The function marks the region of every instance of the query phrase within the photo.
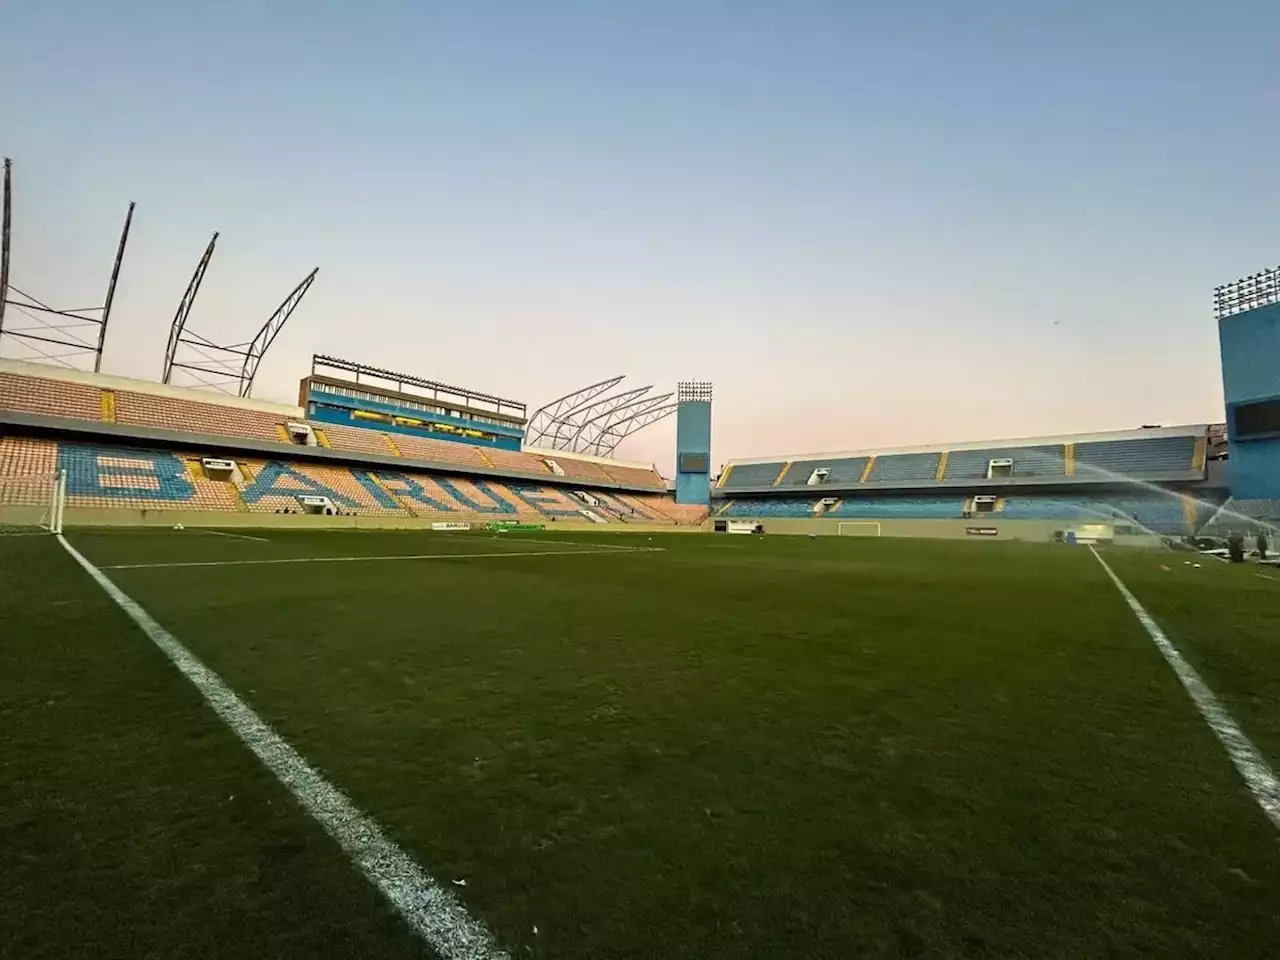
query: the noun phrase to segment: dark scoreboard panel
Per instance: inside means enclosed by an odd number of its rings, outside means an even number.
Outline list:
[[[1280,398],[1234,405],[1232,412],[1234,438],[1245,439],[1252,437],[1274,435],[1280,433]]]
[[[680,472],[689,473],[706,473],[710,467],[707,454],[691,453],[682,453],[679,457],[679,461],[678,468]]]

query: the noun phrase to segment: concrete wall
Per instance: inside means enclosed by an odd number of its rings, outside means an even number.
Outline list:
[[[1061,521],[1025,520],[892,519],[868,522],[880,524],[880,537],[952,538],[976,540],[1016,540],[1049,542],[1054,531],[1072,526]],[[762,517],[757,520],[765,526],[766,534],[817,535],[839,535],[839,522],[864,524],[869,521],[829,519],[792,519]],[[967,533],[966,529],[996,529],[995,536],[979,536]],[[873,527],[862,526],[862,530],[873,531]],[[735,520],[749,519],[738,516]]]
[[[1280,304],[1271,304],[1219,319],[1219,335],[1223,381],[1229,432],[1229,475],[1231,491],[1234,496],[1247,499],[1280,497],[1280,438],[1270,437],[1248,440],[1236,440],[1234,424],[1234,409],[1237,405],[1280,397]]]
[[[680,504],[710,504],[711,424],[711,403],[706,401],[688,401],[680,404],[677,411],[676,490],[676,501]],[[680,468],[683,454],[705,457],[706,469],[699,471],[685,471]]]
[[[381,516],[282,514],[239,512],[193,511],[167,509],[147,510],[128,508],[91,508],[67,507],[63,526],[152,526],[171,527],[179,522],[187,527],[306,529],[387,529],[430,530],[432,522],[440,522],[440,518]],[[651,523],[622,523],[598,524],[590,521],[556,520],[547,519],[545,533],[552,534],[558,531],[586,531],[594,533],[701,532],[701,527]],[[474,529],[482,528],[485,522],[460,518],[464,522],[471,522]],[[6,508],[0,511],[0,522],[5,521],[6,511],[24,508]],[[15,516],[13,522],[22,522]]]

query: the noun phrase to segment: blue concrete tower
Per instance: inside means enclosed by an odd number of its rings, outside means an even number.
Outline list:
[[[1280,268],[1273,268],[1214,289],[1215,314],[1218,321],[1229,450],[1229,484],[1233,496],[1247,499],[1280,498]]]
[[[712,384],[704,381],[683,381],[677,385],[676,503],[708,505],[710,501],[711,427]]]

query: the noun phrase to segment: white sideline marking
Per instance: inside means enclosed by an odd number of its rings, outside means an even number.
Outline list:
[[[60,544],[191,681],[215,711],[349,856],[365,877],[379,889],[420,936],[447,960],[509,960],[509,955],[497,946],[484,923],[471,917],[456,896],[423,871],[380,827],[316,770],[248,706],[216,673],[203,663],[59,534]]]
[[[659,549],[616,544],[592,543],[587,543],[580,541],[569,541],[529,538],[518,535],[512,538],[507,535],[493,534],[489,539],[511,542],[579,546],[598,548],[602,550],[629,551],[642,551]]]
[[[1090,550],[1106,572],[1170,666],[1223,746],[1262,810],[1275,826],[1280,830],[1280,781],[1266,760],[1236,723],[1225,707],[1136,598],[1091,545]]]
[[[199,528],[193,528],[188,532],[193,532],[260,542],[273,542],[266,538]]]
[[[401,555],[240,559],[105,565],[103,570],[157,569],[170,568],[307,563],[459,559],[471,559],[542,556],[617,555],[617,549],[550,551],[516,551],[473,553],[453,553]],[[664,552],[664,548],[628,548],[628,552]]]

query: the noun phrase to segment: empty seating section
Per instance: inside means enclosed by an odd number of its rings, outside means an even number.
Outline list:
[[[882,483],[912,481],[931,481],[935,478],[940,457],[939,452],[887,455],[878,457],[867,481],[871,483]]]
[[[127,507],[143,510],[195,510],[234,511],[242,508],[236,493],[228,483],[209,480],[174,453],[167,451],[100,446],[91,444],[60,443],[57,452],[58,468],[67,471],[68,507],[105,508]]]
[[[453,441],[441,440],[398,433],[391,439],[404,457],[413,459],[443,463],[451,463],[472,467],[488,467],[473,445]]]
[[[843,500],[832,509],[816,516],[824,518],[845,519],[855,518],[890,519],[960,519],[963,512],[963,501],[961,497],[939,498],[854,497]],[[719,516],[727,517],[758,518],[813,518],[818,499],[810,498],[782,498],[771,499],[736,501]]]
[[[785,498],[735,501],[718,516],[729,518],[812,518],[815,499]]]
[[[9,438],[0,437],[0,506],[44,507],[51,499],[53,486],[52,477],[56,471],[57,451],[55,443],[43,439]]]
[[[495,468],[502,470],[510,470],[533,475],[551,475],[551,471],[539,457],[525,453],[495,448],[485,447],[484,452]]]
[[[829,471],[825,483],[859,483],[869,458],[865,457],[845,458],[847,459],[798,461],[792,463],[783,480],[781,486],[805,486],[816,471],[824,468]]]
[[[773,485],[784,467],[784,462],[741,464],[734,465],[724,484],[725,489],[769,486]]]
[[[960,519],[963,514],[963,499],[959,496],[947,498],[907,498],[857,497],[844,500],[825,515],[833,518],[914,519]]]
[[[655,518],[676,524],[698,524],[705,520],[709,513],[709,508],[705,506],[675,503],[672,498],[658,495],[633,495],[628,498],[644,508]]]
[[[1190,472],[1193,468],[1196,439],[1193,435],[1126,440],[1077,443],[1074,450],[1075,476],[1080,477],[1120,475],[1126,477],[1140,478],[1146,475],[1174,472]]]
[[[4,373],[0,373],[0,409],[8,409],[20,412],[78,419],[99,420],[101,415],[101,389],[91,385]]]
[[[287,419],[279,414],[187,399],[117,390],[115,394],[116,423],[127,425],[160,428],[191,433],[274,441],[281,442],[280,427]]]
[[[1280,500],[1274,499],[1243,499],[1231,498],[1226,503],[1217,519],[1229,523],[1236,516],[1252,520],[1275,521],[1280,520]]]
[[[11,437],[0,437],[0,476],[12,477],[36,474],[54,474],[57,469],[57,444],[53,441],[37,438]]]
[[[665,481],[652,469],[648,469],[609,464],[602,464],[601,467],[607,476],[616,482],[630,485],[647,487],[658,490],[665,490]]]
[[[588,483],[614,482],[600,464],[591,461],[581,460],[565,456],[556,456],[551,458],[562,468],[566,477],[584,481]]]
[[[991,460],[1006,459],[1013,460],[1013,477],[1044,476],[1065,476],[1065,449],[1062,444],[1041,446],[957,451],[949,452],[944,480],[986,479]]]
[[[353,427],[327,423],[313,423],[312,428],[316,433],[318,442],[322,434],[331,449],[353,452],[372,453],[384,456],[394,456],[395,452],[383,432],[371,428]]]
[[[995,519],[1032,519],[1084,523],[1133,524],[1158,533],[1171,534],[1183,534],[1191,532],[1180,496],[1171,495],[1100,497],[1039,496],[1033,497],[1010,496],[1004,500],[1003,510],[991,515]]]

